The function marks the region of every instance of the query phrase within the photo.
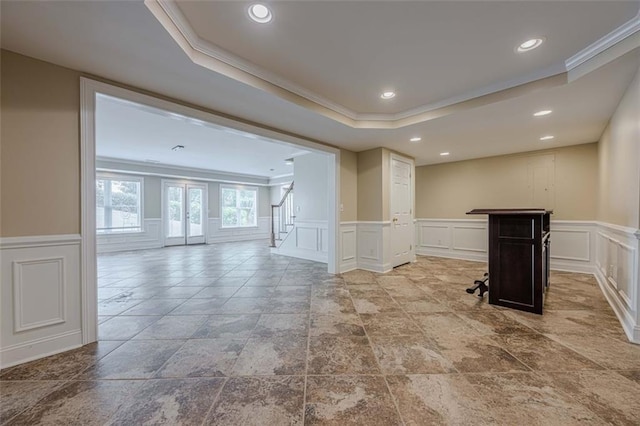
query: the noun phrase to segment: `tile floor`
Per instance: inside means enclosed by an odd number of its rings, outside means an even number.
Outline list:
[[[343,425],[520,424],[568,425],[575,424],[640,424],[640,347],[628,343],[616,318],[590,275],[553,272],[544,317],[496,308],[463,291],[486,270],[485,264],[427,257],[383,275],[356,270],[338,277],[326,274],[325,265],[269,254],[265,241],[202,246],[180,247],[99,256],[99,342],[73,351],[0,371],[0,424],[130,425],[161,424],[272,425],[309,424]]]

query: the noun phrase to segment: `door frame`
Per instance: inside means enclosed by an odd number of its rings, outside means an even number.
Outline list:
[[[208,244],[208,221],[209,217],[208,200],[208,183],[184,179],[166,179],[162,178],[161,183],[161,236],[164,248],[166,245],[166,220],[168,220],[165,209],[165,194],[166,186],[173,184],[183,186],[185,190],[184,194],[185,208],[185,213],[187,210],[187,201],[189,185],[203,188],[203,199],[202,203],[204,212],[203,217],[203,228],[204,244]],[[185,217],[185,226],[184,245],[190,245],[188,242],[186,215]]]
[[[80,77],[80,158],[81,250],[80,257],[82,341],[86,344],[96,341],[98,328],[97,313],[97,276],[95,182],[96,170],[96,142],[95,138],[96,96],[102,94],[158,108],[178,114],[206,121],[239,131],[253,134],[278,142],[298,145],[308,150],[329,155],[329,175],[327,180],[328,198],[328,273],[339,274],[340,256],[340,214],[338,206],[340,205],[340,149],[248,122],[240,118],[235,119],[202,109],[187,106],[176,100],[171,100],[150,95],[86,77]]]
[[[391,224],[389,232],[389,253],[390,259],[393,259],[392,247],[393,217],[393,210],[391,191],[393,191],[393,174],[392,169],[393,160],[401,161],[410,164],[410,186],[411,184],[410,195],[411,213],[409,223],[411,235],[411,262],[416,262],[416,245],[415,224],[416,222],[415,215],[415,163],[414,159],[390,152],[388,165],[389,175],[388,185],[389,191],[388,203],[389,213],[389,223]]]

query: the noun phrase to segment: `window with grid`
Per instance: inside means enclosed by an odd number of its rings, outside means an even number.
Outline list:
[[[127,177],[114,177],[98,176],[96,180],[96,225],[97,233],[128,232],[142,232],[142,208],[141,204],[142,196],[142,179]]]
[[[238,187],[226,186],[221,186],[221,226],[224,228],[247,227],[257,227],[257,188]]]

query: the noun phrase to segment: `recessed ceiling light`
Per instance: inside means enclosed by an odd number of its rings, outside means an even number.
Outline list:
[[[293,165],[294,163],[294,162],[293,158],[287,158],[289,159],[285,159],[285,164],[288,165]]]
[[[543,43],[544,39],[543,37],[539,38],[536,38],[530,39],[520,44],[517,48],[517,52],[521,53],[530,51],[538,47]]]
[[[439,154],[441,155],[439,156],[447,156],[451,154],[448,152],[443,152]]]
[[[150,163],[156,164],[160,163],[160,161],[151,159],[145,159],[145,162]]]
[[[380,96],[381,98],[386,100],[389,99],[394,98],[396,95],[396,93],[392,91],[384,91]]]
[[[410,137],[410,142],[417,142],[421,141],[421,137],[412,137],[411,139]]]
[[[259,3],[257,3],[250,6],[248,10],[249,17],[254,21],[260,23],[267,23],[271,21],[273,17],[272,13],[268,7]]]
[[[554,139],[554,136],[550,135],[546,135],[548,136],[544,136],[539,139],[542,141],[544,141]]]
[[[186,147],[183,145],[177,145],[171,148],[174,151],[178,151],[183,149]]]
[[[548,115],[552,113],[552,110],[542,110],[532,114],[537,117],[544,116]]]

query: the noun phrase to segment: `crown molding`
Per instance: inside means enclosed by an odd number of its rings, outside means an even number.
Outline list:
[[[172,165],[160,163],[152,163],[109,157],[96,157],[96,169],[100,171],[119,173],[126,173],[138,175],[160,176],[171,177],[179,177],[189,179],[230,183],[238,183],[249,184],[259,186],[268,186],[270,178],[266,176],[249,175],[243,174],[181,166]],[[176,172],[182,172],[178,175]]]
[[[636,16],[627,22],[585,48],[565,61],[565,67],[568,72],[588,61],[611,47],[612,47],[639,31],[640,31],[640,11]]]
[[[144,0],[145,5],[180,47],[194,63],[243,83],[272,94],[338,122],[353,128],[364,129],[396,129],[428,121],[458,112],[523,95],[532,90],[566,84],[569,82],[567,72],[586,62],[640,30],[640,12],[632,19],[565,61],[549,68],[443,100],[396,113],[383,114],[359,113],[324,97],[244,59],[201,38],[193,29],[175,1],[167,0]]]

